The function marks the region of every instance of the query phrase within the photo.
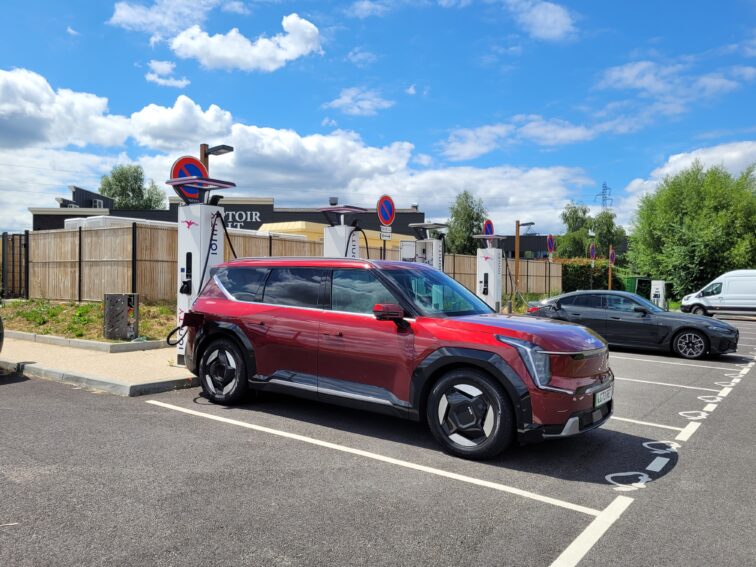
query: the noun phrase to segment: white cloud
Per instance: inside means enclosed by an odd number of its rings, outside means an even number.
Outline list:
[[[695,160],[699,161],[705,168],[719,166],[736,176],[740,174],[748,167],[756,163],[756,141],[741,141],[700,148],[687,152],[671,155],[664,164],[652,171],[648,178],[635,178],[625,188],[626,196],[618,204],[616,208],[618,219],[621,223],[627,226],[631,224],[633,214],[641,197],[645,194],[654,192],[665,177],[676,174],[692,165]]]
[[[391,3],[387,1],[369,0],[358,0],[349,6],[346,11],[347,15],[360,19],[363,19],[374,16],[383,16],[391,9]]]
[[[78,36],[81,34],[70,26],[67,26],[66,31],[66,33],[72,36]]]
[[[538,0],[505,0],[505,4],[517,22],[527,34],[536,39],[550,41],[562,41],[575,36],[576,30],[573,18],[567,9],[555,3]]]
[[[405,93],[411,96],[414,96],[416,93],[417,92],[415,84],[411,84],[410,86],[405,89]]]
[[[295,12],[282,18],[282,26],[285,33],[276,35],[271,38],[260,37],[253,42],[239,32],[238,28],[233,28],[226,34],[209,35],[196,25],[184,30],[171,41],[171,47],[178,57],[197,59],[204,67],[214,69],[239,69],[247,71],[257,70],[271,72],[283,67],[286,63],[314,52],[321,53],[319,29],[310,22],[299,17]]]
[[[190,84],[190,81],[184,77],[179,79],[172,76],[175,67],[175,63],[168,61],[150,60],[148,65],[152,71],[145,75],[146,80],[157,84],[163,86],[179,88],[183,88]]]
[[[233,0],[224,3],[221,8],[223,12],[234,13],[240,15],[247,15],[251,13],[251,12],[248,6],[242,2],[238,0]]]
[[[733,76],[746,82],[756,80],[756,67],[750,66],[736,66],[731,69],[732,76]]]
[[[347,59],[351,62],[359,67],[364,67],[369,65],[377,60],[377,56],[375,54],[360,47],[356,47],[350,51],[347,55]]]
[[[521,124],[517,131],[519,137],[543,146],[553,146],[591,140],[597,135],[595,129],[581,125],[574,125],[567,121],[559,119],[545,119],[538,115],[519,115],[512,118],[515,123]]]
[[[323,105],[324,108],[331,108],[339,110],[345,114],[357,116],[372,116],[378,113],[377,111],[389,108],[393,106],[394,102],[389,100],[383,99],[376,91],[360,87],[347,88],[342,90],[338,98],[330,102]]]
[[[468,128],[458,129],[452,132],[446,141],[441,144],[443,155],[453,161],[460,161],[472,159],[488,153],[499,147],[504,140],[513,132],[514,126],[510,124],[495,124],[474,128]]]
[[[337,127],[338,124],[337,121],[329,117],[325,117],[321,122],[321,126],[328,127]]]
[[[154,4],[147,6],[126,1],[116,2],[113,15],[107,23],[130,30],[144,32],[152,34],[153,41],[172,36],[191,25],[202,24],[211,10],[217,6],[220,0],[155,0]]]

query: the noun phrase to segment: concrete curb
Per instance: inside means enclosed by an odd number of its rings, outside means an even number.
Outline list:
[[[192,387],[200,384],[196,376],[184,379],[175,379],[159,380],[154,382],[129,385],[111,381],[105,378],[45,368],[33,363],[16,363],[0,360],[0,369],[9,372],[20,373],[28,377],[50,380],[86,387],[118,395],[131,397],[158,393]]]
[[[66,347],[77,348],[109,353],[120,353],[169,348],[165,341],[159,340],[136,342],[110,343],[97,341],[78,339],[70,339],[62,337],[38,334],[18,331],[6,330],[5,337],[8,338]]]

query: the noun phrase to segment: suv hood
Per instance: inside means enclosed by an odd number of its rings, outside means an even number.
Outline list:
[[[607,346],[605,341],[593,331],[583,326],[550,319],[523,316],[491,314],[457,317],[444,320],[442,324],[457,326],[461,325],[472,331],[485,332],[526,340],[535,344],[546,350],[558,352],[581,352],[603,348]]]

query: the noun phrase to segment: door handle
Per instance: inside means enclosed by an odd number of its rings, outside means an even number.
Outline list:
[[[251,320],[253,321],[250,321],[251,324],[259,326],[265,326],[265,322],[263,321],[257,321]]]
[[[322,334],[326,336],[343,337],[343,333],[339,331],[340,332],[333,333],[325,332]]]
[[[618,316],[610,316],[610,319],[617,320],[622,320],[622,318]]]

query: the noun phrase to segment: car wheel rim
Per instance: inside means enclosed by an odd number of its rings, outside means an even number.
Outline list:
[[[678,352],[682,355],[689,358],[694,358],[703,354],[705,347],[704,339],[699,335],[695,333],[685,333],[678,337],[677,342]]]
[[[237,365],[232,353],[223,349],[216,349],[207,357],[205,365],[204,381],[210,392],[216,395],[228,394],[236,382],[237,376]]]
[[[463,447],[473,447],[478,446],[487,440],[493,432],[496,417],[494,408],[481,389],[469,384],[456,384],[450,388],[441,396],[438,406],[438,416],[440,427],[448,439],[452,442]]]

